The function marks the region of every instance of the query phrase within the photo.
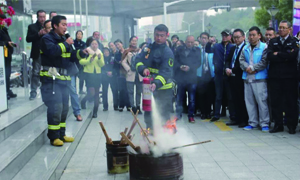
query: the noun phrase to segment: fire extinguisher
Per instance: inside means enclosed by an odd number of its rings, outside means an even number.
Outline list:
[[[143,102],[142,100],[143,104],[142,103],[143,107],[143,111],[152,111],[151,104],[152,93],[150,89],[150,85],[153,78],[149,77],[145,77],[144,79],[143,77]]]

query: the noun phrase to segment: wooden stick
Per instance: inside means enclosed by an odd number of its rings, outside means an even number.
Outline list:
[[[135,117],[133,121],[130,129],[127,135],[128,138],[129,136],[133,130],[137,122],[135,121],[137,120],[135,120],[139,112],[139,110],[136,111],[138,112],[134,115],[133,116]]]
[[[199,142],[185,145],[172,148],[173,149],[175,149],[182,148],[190,146],[202,144],[210,142],[212,142],[212,140],[206,140],[208,141]]]
[[[105,135],[107,144],[113,144],[112,139],[111,141],[111,137],[110,139],[103,124],[100,120],[99,123],[104,134]]]
[[[125,142],[123,137],[121,137],[120,144],[124,144]],[[127,126],[124,131],[125,135],[128,130]]]
[[[132,142],[133,141],[130,141],[124,132],[121,132],[120,134],[129,145],[138,153],[140,153],[140,147],[139,146],[135,146]]]
[[[144,135],[149,143],[150,145],[151,143],[151,142],[147,135],[147,134],[143,128],[142,127],[137,117],[133,115],[135,114],[133,113],[132,109],[130,109],[130,110],[136,121],[140,127]]]

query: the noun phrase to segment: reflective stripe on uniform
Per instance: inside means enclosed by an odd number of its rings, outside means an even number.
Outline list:
[[[62,56],[64,58],[70,58],[71,57],[71,53],[62,53],[61,57]]]
[[[142,62],[138,62],[136,65],[136,69],[138,72],[138,67],[144,65]]]
[[[80,60],[83,58],[80,56],[80,50],[78,50],[76,54],[77,59]]]
[[[64,44],[63,43],[59,43],[57,44],[61,47],[62,53],[65,53],[66,52],[66,48]]]
[[[166,85],[166,82],[164,78],[162,77],[164,76],[158,75],[154,78],[157,80],[160,80],[162,82],[163,86]]]
[[[60,123],[60,127],[66,127],[66,123]]]
[[[48,129],[51,130],[60,130],[60,125],[48,125]]]
[[[169,83],[165,85],[158,89],[159,90],[164,90],[173,88],[173,83]]]
[[[69,76],[59,75],[61,76],[55,76],[56,79],[62,80],[66,80],[70,81],[71,79],[71,77]],[[48,75],[48,72],[46,71],[40,71],[40,76],[44,76],[52,78],[52,76]]]
[[[151,73],[158,74],[159,72],[159,70],[154,68],[148,68]]]
[[[43,54],[42,50],[40,50],[40,54]]]

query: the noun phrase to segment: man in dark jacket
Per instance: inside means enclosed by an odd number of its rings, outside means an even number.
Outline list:
[[[174,60],[174,56],[170,48],[166,45],[166,41],[169,33],[168,28],[164,24],[160,24],[154,28],[154,34],[155,42],[149,45],[142,50],[140,54],[137,55],[136,60],[136,68],[138,73],[144,77],[152,76],[153,80],[149,86],[150,91],[152,91],[154,100],[153,103],[155,102],[157,107],[157,111],[164,121],[170,120],[171,107],[172,103],[173,91],[173,84],[172,80]],[[152,129],[153,127],[153,116],[151,111],[144,111],[144,118],[146,125],[146,127]]]
[[[287,126],[290,134],[295,134],[298,123],[298,106],[297,102],[298,94],[297,66],[297,57],[299,49],[299,45],[297,43],[297,39],[289,35],[292,27],[291,23],[287,21],[281,21],[279,25],[279,37],[271,39],[268,46],[268,53],[267,55],[269,63],[269,82],[271,101],[271,105],[272,117],[275,122],[275,127],[269,132],[272,133],[280,132],[284,130],[283,123],[283,111],[285,111],[286,118],[287,122]],[[283,102],[285,98],[286,103]]]
[[[31,41],[32,45],[30,57],[33,59],[32,65],[33,65],[31,81],[31,90],[29,99],[32,100],[36,98],[37,93],[36,91],[39,85],[39,72],[41,68],[40,53],[40,41],[43,35],[47,33],[43,26],[46,19],[46,13],[44,10],[41,10],[37,11],[37,19],[36,23],[29,25],[28,28],[26,39],[26,40],[29,44]]]
[[[242,50],[245,45],[245,35],[243,30],[239,29],[235,29],[233,33],[233,38],[236,46],[233,46],[230,50],[230,52],[225,64],[225,70],[229,80],[230,89],[232,94],[233,101],[236,113],[236,119],[234,119],[230,122],[226,123],[228,125],[239,125],[240,129],[248,125],[248,115],[244,98],[244,82],[242,78],[243,72],[241,68],[240,67],[239,58]]]
[[[191,124],[195,122],[194,118],[195,106],[195,99],[197,84],[197,70],[201,64],[201,52],[199,47],[194,47],[194,42],[195,40],[193,36],[188,36],[186,39],[185,45],[178,48],[175,54],[174,69],[174,78],[177,83],[178,88],[177,95],[177,106],[176,108],[177,118],[181,118],[182,114],[182,104],[185,99],[184,95],[188,90],[188,97],[189,101],[188,108],[188,119]]]
[[[215,80],[214,78],[215,84],[216,95],[215,106],[215,111],[214,116],[211,120],[211,123],[220,119],[220,113],[222,102],[223,95],[225,90],[227,96],[229,105],[230,119],[234,119],[235,114],[234,113],[234,108],[231,97],[231,92],[230,94],[228,79],[225,73],[225,61],[229,54],[230,49],[234,46],[230,43],[231,41],[231,35],[229,30],[225,29],[225,30],[221,32],[222,38],[222,42],[217,44],[214,44],[212,48],[212,42],[207,43],[206,48],[207,49],[205,49],[207,53],[214,53],[213,58],[213,62],[215,69]]]
[[[14,98],[18,96],[10,90],[10,81],[11,69],[11,65],[13,50],[14,43],[12,42],[8,32],[8,28],[4,27],[0,29],[0,45],[3,46],[4,50],[5,66],[6,87],[7,93],[7,99]],[[4,15],[0,15],[0,18],[4,19],[7,17]]]
[[[41,89],[42,99],[47,107],[48,135],[47,135],[50,140],[50,143],[54,146],[62,146],[66,142],[73,142],[75,138],[71,137],[67,137],[65,133],[66,129],[66,121],[68,113],[69,105],[69,94],[68,85],[70,84],[71,78],[68,74],[67,68],[69,67],[70,63],[75,59],[70,56],[75,56],[79,59],[86,57],[82,50],[74,51],[72,50],[71,45],[74,43],[71,37],[65,39],[66,26],[67,27],[66,17],[58,15],[52,18],[52,26],[53,30],[42,38],[41,45],[41,63],[43,68],[40,72],[41,80],[42,84]]]
[[[88,37],[86,43],[87,47],[89,47],[93,39],[94,41],[94,39],[97,40],[98,44],[98,48],[103,52],[104,45],[103,47],[103,45],[100,41],[100,33],[98,31],[94,31],[96,32],[93,32],[93,36]]]

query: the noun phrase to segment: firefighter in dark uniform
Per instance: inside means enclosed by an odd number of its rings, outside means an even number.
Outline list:
[[[268,53],[267,55],[269,63],[269,70],[268,74],[269,78],[269,86],[272,116],[275,122],[275,127],[269,132],[272,133],[280,132],[284,130],[283,121],[283,112],[285,112],[287,122],[287,126],[290,134],[295,134],[298,121],[298,106],[297,102],[298,96],[297,64],[297,57],[299,50],[297,39],[290,35],[291,28],[292,26],[290,22],[286,21],[281,21],[279,25],[279,37],[271,39],[268,46]]]
[[[172,80],[174,59],[174,56],[171,49],[166,45],[166,40],[169,34],[168,29],[165,25],[161,24],[156,26],[154,30],[154,34],[155,42],[144,48],[140,54],[136,58],[136,68],[139,73],[140,74],[145,77],[150,75],[153,79],[150,85],[150,90],[153,92],[154,102],[151,103],[155,103],[159,114],[161,118],[165,121],[169,120],[171,111],[173,92],[173,88],[174,84]],[[144,118],[147,128],[153,129],[152,118],[151,112],[144,111]]]
[[[65,135],[66,125],[66,120],[68,112],[69,95],[67,86],[70,82],[71,78],[68,74],[67,68],[69,68],[71,63],[71,56],[77,56],[78,60],[79,59],[86,57],[82,50],[74,51],[72,52],[71,46],[74,42],[71,38],[65,39],[64,35],[67,29],[66,17],[58,15],[52,18],[52,29],[49,34],[44,35],[41,41],[41,59],[42,69],[40,72],[40,79],[42,83],[41,89],[42,99],[47,107],[48,134],[47,134],[51,144],[54,146],[62,146],[64,142],[74,142],[74,137],[68,137]]]

